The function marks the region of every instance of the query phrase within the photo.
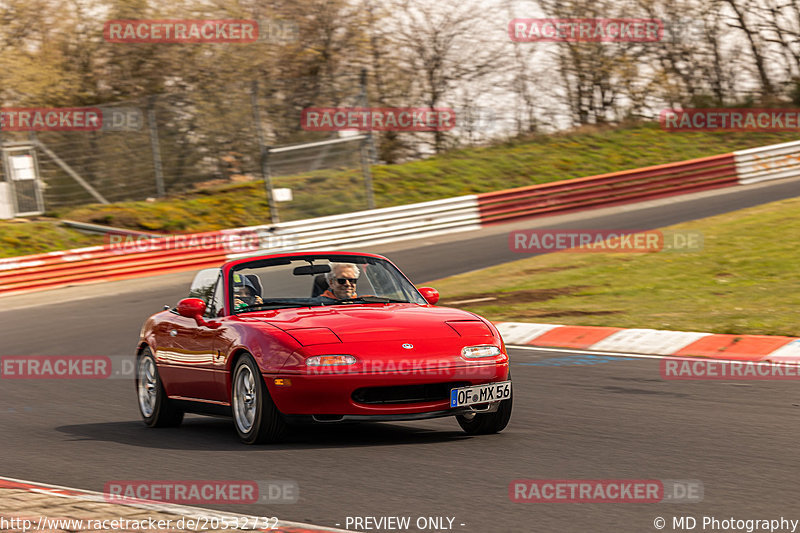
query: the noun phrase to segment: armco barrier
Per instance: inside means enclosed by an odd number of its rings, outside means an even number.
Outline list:
[[[219,265],[228,259],[265,251],[298,250],[360,246],[480,228],[476,196],[461,197],[286,223],[270,226],[259,226],[212,232],[131,241],[123,238],[121,243],[21,257],[0,259],[0,294],[27,292],[87,282],[126,279],[189,270],[196,270]],[[253,245],[253,236],[261,243],[268,248]]]
[[[234,246],[230,236],[238,236],[238,230],[225,230],[191,235],[140,240],[131,246],[113,244],[14,258],[0,259],[0,294],[26,292],[74,284],[141,277],[185,270],[198,269],[222,263]]]
[[[478,194],[481,223],[493,223],[528,217],[548,215],[600,206],[606,206],[627,203],[736,185],[738,181],[733,153],[705,158],[632,170],[488,193]]]
[[[800,176],[800,141],[699,159],[509,190],[284,223],[273,226],[260,226],[181,236],[185,240],[213,239],[215,246],[182,246],[167,238],[156,238],[137,242],[139,247],[130,248],[108,245],[4,259],[0,259],[0,295],[52,288],[80,283],[141,277],[216,266],[228,259],[265,251],[328,249],[373,245],[401,240],[477,229],[484,225],[517,219],[646,200],[766,180]],[[236,239],[255,234],[266,237],[256,249],[249,247],[244,251],[235,245]]]
[[[481,228],[476,195],[468,195],[459,197],[403,206],[392,207],[283,223],[274,226],[274,236],[291,243],[291,250],[303,250],[373,245],[415,238],[431,236],[454,232],[475,230]],[[250,255],[252,253],[234,254],[234,256]],[[266,225],[248,229],[268,228]]]
[[[800,141],[786,143],[756,148],[734,152],[739,183],[744,184],[756,183],[762,181],[800,176]]]

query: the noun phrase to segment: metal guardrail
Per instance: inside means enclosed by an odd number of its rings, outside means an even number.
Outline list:
[[[547,215],[601,206],[608,206],[737,185],[736,168],[732,153],[716,156],[638,169],[488,193],[479,194],[478,199],[482,223],[493,223],[528,217]]]
[[[0,294],[27,292],[81,283],[130,278],[204,268],[221,264],[228,259],[265,252],[322,248],[336,248],[385,242],[480,228],[476,196],[465,196],[456,198],[286,223],[270,226],[257,226],[194,234],[125,239],[119,243],[22,257],[0,259]]]
[[[800,141],[779,144],[734,152],[739,183],[744,185],[763,181],[795,177],[800,176]]]
[[[136,238],[132,244],[113,244],[20,257],[0,259],[0,294],[33,291],[80,283],[139,277],[216,266],[228,259],[272,251],[337,248],[372,245],[441,234],[478,229],[483,225],[516,219],[651,199],[717,188],[800,175],[800,141],[705,158],[534,186],[305,220],[197,234]]]
[[[340,215],[335,215],[306,220],[281,223],[275,226],[274,236],[283,238],[295,250],[306,250],[316,248],[333,248],[373,245],[413,238],[425,237],[460,231],[470,231],[481,227],[476,195],[458,197],[409,205],[370,210]]]
[[[220,231],[201,234],[136,240],[132,243],[127,242],[14,258],[0,259],[0,294],[28,292],[75,284],[141,277],[185,270],[200,269],[224,262],[228,253],[224,240],[219,237]],[[200,245],[192,245],[192,239]]]
[[[61,220],[60,223],[66,226],[83,232],[95,234],[102,234],[125,235],[139,236],[158,237],[156,233],[138,231],[125,229],[102,225],[88,223],[68,220]]]

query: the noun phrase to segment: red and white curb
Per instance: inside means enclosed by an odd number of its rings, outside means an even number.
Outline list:
[[[800,338],[783,336],[718,334],[647,329],[630,329],[590,326],[573,326],[549,324],[509,322],[497,322],[496,325],[507,345],[530,346],[545,348],[563,348],[596,352],[607,352],[686,357],[702,357],[723,360],[752,361],[800,361]]]
[[[55,485],[22,480],[0,476],[0,489],[12,489],[82,501],[88,501],[100,503],[108,503],[103,493]],[[243,515],[196,507],[146,500],[140,500],[136,502],[122,504],[115,502],[111,505],[120,505],[164,513],[176,514],[189,518],[197,519],[214,518],[229,520],[246,518],[248,521],[253,520],[256,524],[258,517]],[[278,521],[274,528],[266,529],[257,529],[253,531],[267,531],[281,533],[353,533],[352,530],[344,530],[288,521]]]

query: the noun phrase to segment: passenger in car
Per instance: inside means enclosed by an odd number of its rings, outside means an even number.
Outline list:
[[[325,274],[328,282],[329,288],[319,296],[338,300],[353,298],[357,297],[356,289],[357,281],[360,275],[360,271],[357,265],[350,263],[331,263],[331,271]]]
[[[249,306],[264,303],[261,297],[257,295],[257,292],[251,281],[246,276],[242,276],[239,274],[234,274],[234,309],[239,310]]]

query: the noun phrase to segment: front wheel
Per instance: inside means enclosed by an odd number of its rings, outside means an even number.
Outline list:
[[[473,435],[498,433],[506,427],[510,419],[513,405],[513,394],[512,397],[501,401],[497,411],[490,413],[471,413],[464,415],[457,415],[456,418],[462,429],[468,434]],[[507,377],[508,381],[512,378],[509,370]]]
[[[497,433],[503,430],[509,422],[512,410],[512,404],[513,398],[501,401],[497,411],[490,413],[471,413],[464,415],[457,415],[456,418],[460,426],[466,433],[471,435],[490,434]]]
[[[267,387],[255,362],[250,354],[245,354],[237,362],[233,371],[232,392],[232,398],[231,402],[235,426],[241,441],[247,444],[255,444],[279,442],[286,429],[286,424],[281,414],[270,397]]]
[[[184,412],[175,406],[174,402],[167,397],[157,369],[155,361],[149,348],[145,348],[140,357],[137,364],[136,383],[139,409],[145,424],[150,427],[175,427],[180,425],[184,416]]]

